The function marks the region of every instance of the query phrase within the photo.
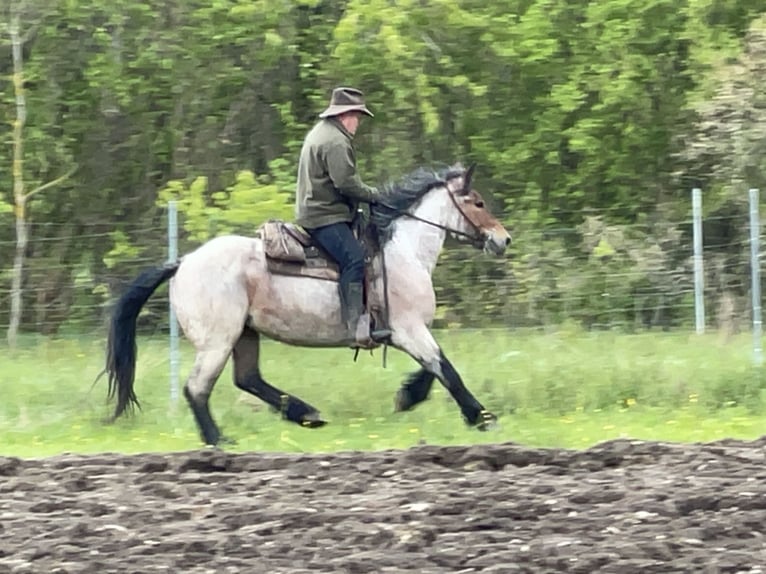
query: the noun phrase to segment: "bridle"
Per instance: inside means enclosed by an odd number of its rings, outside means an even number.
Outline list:
[[[475,244],[484,243],[485,241],[481,228],[473,222],[464,211],[456,199],[457,192],[451,192],[447,186],[449,196],[453,204],[465,221],[467,221],[476,233],[476,235],[453,229],[442,224],[425,219],[403,210],[398,209],[383,202],[378,201],[377,203],[386,208],[391,210],[401,216],[405,216],[442,230],[448,233],[466,238]],[[470,192],[471,180],[475,164],[472,164],[466,171],[462,178],[464,178],[463,191],[466,195]],[[445,187],[450,179],[444,179]]]

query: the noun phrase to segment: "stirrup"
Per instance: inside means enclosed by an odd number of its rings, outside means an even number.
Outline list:
[[[390,338],[393,332],[389,329],[383,328],[372,328],[372,319],[370,313],[364,313],[359,319],[356,330],[355,337],[357,341],[371,341],[375,343],[380,343]]]
[[[351,345],[353,347],[370,348],[374,343],[370,335],[370,331],[371,325],[369,313],[365,313],[360,315],[355,328],[350,330],[352,340]]]
[[[370,334],[370,338],[374,341],[380,343],[389,340],[392,334],[392,330],[383,328],[377,329],[372,330]]]
[[[352,348],[359,349],[372,349],[376,346],[386,341],[391,335],[391,330],[379,329],[371,330],[371,317],[369,313],[363,313],[358,320],[355,328],[349,325],[348,345]]]

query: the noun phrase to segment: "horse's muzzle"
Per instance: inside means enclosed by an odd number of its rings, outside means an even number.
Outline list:
[[[490,232],[486,234],[483,245],[483,252],[494,255],[502,255],[511,242],[511,236],[506,232],[499,234],[495,232]]]

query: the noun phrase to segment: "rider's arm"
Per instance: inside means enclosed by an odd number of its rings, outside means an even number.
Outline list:
[[[331,146],[328,150],[326,156],[327,162],[328,174],[336,188],[343,194],[355,199],[369,202],[373,200],[378,192],[377,188],[364,184],[357,172],[353,148],[346,145],[339,144]]]

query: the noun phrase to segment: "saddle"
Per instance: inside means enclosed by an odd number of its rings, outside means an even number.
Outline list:
[[[263,241],[268,271],[272,274],[314,278],[338,283],[340,278],[340,267],[325,250],[320,247],[302,227],[294,223],[278,219],[270,219],[260,225],[254,234]],[[373,227],[369,225],[365,227],[354,226],[354,234],[360,241],[365,251],[364,296],[364,305],[377,324],[384,325],[388,323],[385,311],[381,306],[373,305],[368,296],[369,285],[374,278],[370,263],[379,248],[378,239]],[[383,270],[384,290],[387,294],[387,277],[384,261]]]
[[[265,222],[256,230],[256,234],[263,242],[268,268],[271,273],[276,274],[310,277],[337,282],[339,278],[339,266],[321,247],[314,243],[310,235],[301,227],[294,223],[276,219],[272,219]]]
[[[305,229],[295,223],[277,219],[269,219],[256,229],[255,236],[263,241],[263,245],[267,268],[273,275],[289,275],[297,277],[310,277],[336,283],[340,282],[340,267],[335,261],[321,246],[317,245]],[[385,296],[383,305],[373,304],[368,295],[370,283],[374,280],[371,262],[380,248],[376,231],[372,224],[366,226],[354,225],[354,234],[360,241],[365,252],[364,289],[364,306],[377,325],[388,325],[387,311],[388,303],[388,278],[384,259],[382,269],[382,274]],[[384,347],[383,358],[384,368],[386,361],[386,347]],[[359,353],[357,346],[354,361]],[[373,343],[372,348],[379,343]]]

